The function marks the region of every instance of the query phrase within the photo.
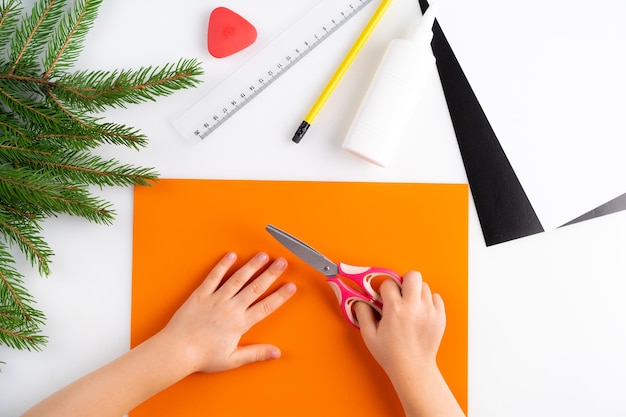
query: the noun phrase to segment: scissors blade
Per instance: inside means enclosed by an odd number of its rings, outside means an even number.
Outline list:
[[[336,264],[328,259],[315,249],[291,235],[272,225],[267,225],[266,230],[276,239],[289,250],[318,271],[328,277],[332,277],[338,275],[338,268]]]

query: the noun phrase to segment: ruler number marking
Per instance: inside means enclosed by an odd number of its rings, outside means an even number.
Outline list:
[[[239,110],[244,105],[258,95],[283,73],[294,65],[299,61],[346,22],[363,8],[367,6],[372,0],[359,0],[358,4],[349,3],[346,7],[350,10],[340,10],[336,16],[332,17],[320,26],[318,26],[319,30],[314,30],[311,34],[313,38],[308,40],[304,40],[300,45],[293,48],[291,53],[286,54],[279,61],[274,64],[276,68],[261,71],[254,79],[254,82],[250,84],[246,90],[236,93],[228,102],[231,108],[227,106],[221,108],[221,114],[215,114],[208,120],[201,122],[201,126],[206,130],[194,129],[193,135],[204,139]]]

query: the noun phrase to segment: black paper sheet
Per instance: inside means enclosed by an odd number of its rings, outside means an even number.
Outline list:
[[[533,208],[481,106],[439,24],[434,21],[432,46],[441,82],[475,205],[485,241],[488,246],[545,231]],[[428,7],[428,1],[418,0],[423,14]]]

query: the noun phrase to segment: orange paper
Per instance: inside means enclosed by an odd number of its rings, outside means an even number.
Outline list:
[[[284,353],[279,360],[254,364],[223,373],[193,375],[154,397],[130,413],[131,417],[194,416],[361,416],[394,417],[403,415],[401,406],[387,377],[366,349],[357,330],[345,321],[332,291],[323,276],[293,255],[265,231],[266,224],[272,224],[302,239],[334,261],[355,265],[388,267],[402,274],[411,269],[419,270],[435,292],[441,293],[446,306],[447,327],[438,357],[440,368],[461,406],[467,411],[467,250],[468,189],[466,185],[445,184],[372,183],[206,180],[160,180],[155,186],[135,188],[131,345],[135,346],[162,328],[174,312],[203,280],[209,270],[228,250],[238,252],[240,265],[257,251],[265,251],[272,257],[285,257],[290,265],[276,285],[292,280],[299,287],[296,295],[278,311],[244,335],[242,344],[262,342],[278,345]]]

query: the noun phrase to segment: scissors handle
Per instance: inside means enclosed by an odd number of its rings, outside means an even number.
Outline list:
[[[380,314],[382,314],[382,299],[379,293],[372,287],[372,282],[376,277],[385,276],[394,280],[399,287],[402,283],[402,277],[394,271],[389,269],[377,267],[367,267],[353,266],[342,263],[338,263],[338,276],[328,277],[327,281],[335,293],[343,312],[345,318],[354,326],[359,328],[358,321],[353,310],[353,306],[355,302],[361,301],[365,302],[373,308]],[[343,282],[341,278],[345,278],[350,280],[357,284],[363,291],[359,291]]]

